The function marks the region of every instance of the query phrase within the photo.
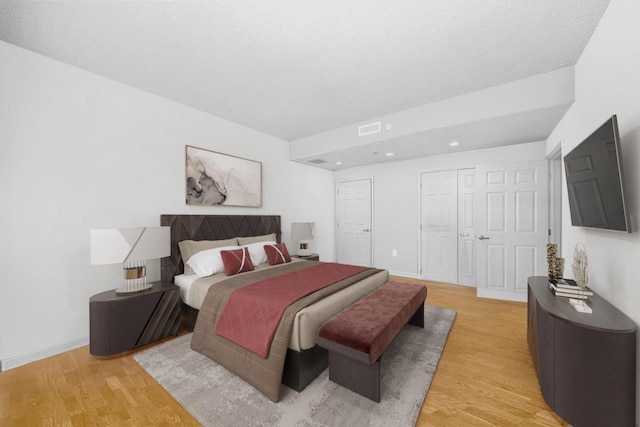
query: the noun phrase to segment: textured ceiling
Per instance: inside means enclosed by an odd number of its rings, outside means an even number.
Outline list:
[[[608,4],[608,0],[497,0],[451,1],[310,0],[222,1],[0,1],[0,39],[283,139],[292,140],[345,125],[575,64]]]

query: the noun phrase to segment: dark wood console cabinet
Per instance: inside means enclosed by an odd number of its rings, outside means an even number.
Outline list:
[[[590,426],[635,426],[636,384],[636,325],[630,318],[597,295],[591,296],[587,303],[593,310],[592,314],[579,313],[570,304],[568,298],[556,297],[548,290],[548,277],[529,277],[528,282],[528,342],[544,399],[555,412],[567,422],[577,427]]]
[[[165,282],[155,282],[149,290],[142,292],[123,295],[116,294],[115,290],[100,293],[90,297],[90,354],[97,356],[111,356],[140,347],[152,342],[178,333],[180,326],[180,292],[177,285]]]

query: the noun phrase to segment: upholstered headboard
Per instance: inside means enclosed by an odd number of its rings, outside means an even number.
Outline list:
[[[237,237],[257,236],[276,233],[277,241],[281,242],[281,220],[279,215],[161,215],[161,226],[171,226],[171,256],[161,259],[161,280],[171,282],[175,276],[184,272],[184,266],[177,243],[184,240],[219,240]]]

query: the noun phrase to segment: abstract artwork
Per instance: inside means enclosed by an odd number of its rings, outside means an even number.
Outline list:
[[[212,206],[217,205],[228,206],[261,207],[262,171],[262,163],[191,146],[186,146],[186,203],[192,205],[199,205]]]

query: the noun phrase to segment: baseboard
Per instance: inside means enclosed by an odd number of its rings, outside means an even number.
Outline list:
[[[389,275],[402,277],[407,278],[416,279],[420,279],[419,275],[415,273],[401,272],[399,271],[389,270]]]
[[[57,346],[26,355],[18,356],[2,360],[0,360],[0,372],[1,372],[27,364],[39,360],[58,354],[84,346],[89,344],[89,338],[87,337]]]
[[[512,301],[523,302],[527,302],[527,294],[523,291],[522,293],[513,291],[495,290],[483,288],[477,288],[477,296],[481,298],[485,298],[505,300]]]

